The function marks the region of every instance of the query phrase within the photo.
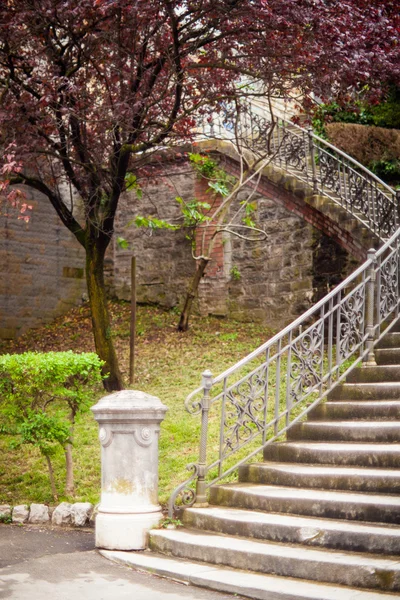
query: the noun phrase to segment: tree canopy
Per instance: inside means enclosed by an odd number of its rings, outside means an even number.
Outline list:
[[[236,97],[261,95],[287,97],[298,93],[306,104],[312,94],[325,98],[344,98],[367,86],[371,96],[377,95],[387,80],[399,80],[399,19],[397,2],[386,0],[88,0],[3,0],[0,6],[0,143],[4,151],[0,160],[1,188],[4,199],[26,211],[26,206],[11,186],[23,183],[42,192],[47,197],[62,221],[86,250],[86,272],[97,352],[106,363],[109,389],[118,389],[122,384],[110,333],[110,326],[104,290],[103,271],[104,254],[112,236],[119,197],[125,189],[127,170],[133,172],[145,163],[149,152],[193,139],[197,121],[216,113]],[[78,196],[84,211],[77,212],[74,205]]]

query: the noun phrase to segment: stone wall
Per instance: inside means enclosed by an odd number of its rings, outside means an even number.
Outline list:
[[[306,204],[303,209],[300,200],[285,190],[263,181],[255,198],[257,202],[256,221],[268,236],[264,242],[250,243],[229,234],[218,237],[205,277],[201,280],[197,309],[203,314],[227,316],[240,320],[258,320],[276,328],[285,325],[310,306],[315,298],[345,276],[354,263],[349,262],[348,253],[315,229]],[[180,196],[187,200],[194,198],[209,200],[204,181],[199,181],[187,159],[172,157],[169,162],[155,163],[147,168],[140,182],[143,192],[141,200],[132,192],[122,197],[116,221],[116,233],[107,254],[106,265],[106,279],[110,294],[128,300],[130,296],[130,264],[133,253],[137,258],[137,298],[140,303],[154,303],[169,308],[182,304],[188,283],[196,267],[190,243],[183,231],[137,229],[131,222],[137,215],[152,216],[178,223],[182,212],[173,198]],[[0,217],[1,236],[0,337],[12,337],[62,314],[85,298],[84,254],[76,240],[61,223],[45,197],[27,190],[29,200],[34,206],[30,223],[26,224],[15,217]],[[333,274],[326,259],[333,251],[338,260]],[[120,236],[129,242],[129,249],[120,248],[117,241]],[[331,223],[326,218],[322,231],[330,232]],[[333,232],[335,239],[342,240]]]
[[[131,256],[136,255],[137,284],[137,300],[141,303],[154,303],[169,308],[176,306],[181,301],[189,279],[195,268],[195,263],[191,254],[191,246],[183,231],[172,231],[167,229],[151,230],[138,228],[131,222],[138,216],[151,216],[178,224],[181,213],[175,197],[180,196],[188,200],[193,199],[195,177],[193,170],[185,160],[168,164],[168,177],[163,167],[153,166],[147,176],[139,180],[143,194],[140,200],[133,193],[125,194],[120,201],[120,207],[115,225],[115,236],[108,257],[108,266],[109,274],[107,280],[111,293],[122,299],[130,299],[131,271]],[[129,249],[122,249],[117,241],[120,236],[129,242]]]
[[[86,286],[84,276],[84,253],[72,234],[64,227],[47,198],[38,192],[33,192],[30,188],[26,188],[28,203],[34,205],[29,223],[17,219],[16,215],[0,216],[0,338],[12,338],[31,328],[50,321],[82,301],[82,297],[86,295]]]
[[[313,227],[303,219],[271,200],[258,194],[254,198],[257,202],[257,224],[267,232],[267,240],[253,244],[228,234],[218,236],[205,277],[200,281],[198,308],[201,314],[229,316],[238,320],[253,320],[262,321],[276,327],[286,324],[310,306],[313,293],[312,269],[313,263]],[[168,166],[168,177],[164,177],[159,167],[154,166],[150,180],[142,180],[143,197],[140,202],[128,195],[122,200],[121,209],[116,225],[116,231],[108,281],[111,291],[120,298],[130,299],[130,262],[133,252],[137,258],[137,296],[139,302],[156,303],[169,308],[181,304],[189,280],[196,266],[191,254],[190,244],[184,233],[161,230],[151,232],[126,225],[138,215],[146,216],[150,215],[173,221],[179,219],[180,211],[173,198],[178,195],[189,201],[192,197],[209,202],[211,196],[206,192],[207,184],[203,181],[199,181],[188,163],[183,161]],[[130,244],[128,251],[119,248],[116,239],[123,236]],[[238,198],[234,211],[248,192],[244,191]]]
[[[313,293],[313,227],[305,221],[273,201],[256,193],[252,198],[257,207],[253,217],[258,227],[266,232],[266,239],[258,242],[250,242],[232,234],[220,235],[212,254],[212,260],[200,285],[199,296],[200,311],[204,314],[226,315],[237,320],[247,321],[252,320],[264,322],[274,327],[283,326],[295,318],[304,310],[310,307]],[[242,190],[231,210],[233,214],[239,209],[241,203],[252,190]],[[206,199],[205,184],[197,182],[196,189],[196,198]]]

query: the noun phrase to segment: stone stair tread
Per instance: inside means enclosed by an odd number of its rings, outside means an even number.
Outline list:
[[[186,529],[179,530],[153,530],[150,534],[150,546],[157,551],[192,560],[216,563],[238,568],[304,579],[304,573],[310,573],[321,581],[359,587],[396,590],[400,590],[400,557],[384,557],[380,555],[339,551],[325,548],[318,549],[298,545],[256,540]]]
[[[313,474],[332,474],[341,476],[352,475],[360,475],[366,477],[387,477],[400,478],[400,470],[393,468],[375,468],[352,466],[330,465],[316,464],[279,462],[268,461],[264,461],[259,463],[250,463],[249,466],[253,466],[262,469],[271,469],[280,470],[292,473]]]
[[[312,421],[308,421],[300,424],[303,426],[310,427],[320,427],[343,428],[352,428],[356,429],[367,428],[375,429],[384,428],[382,429],[395,428],[400,427],[400,421],[390,420],[378,420],[374,421],[368,420],[362,420],[361,419],[352,421],[350,420],[346,420]]]
[[[386,380],[391,382],[400,381],[400,369],[399,365],[378,365],[374,366],[365,366],[353,370],[347,377],[347,382],[350,383],[372,383],[382,381],[383,376],[388,379]]]
[[[346,400],[373,400],[386,399],[394,400],[400,398],[400,381],[379,381],[375,382],[357,382],[343,383],[335,387],[328,395],[328,400],[337,400],[341,399]]]
[[[379,600],[395,598],[393,593],[364,590],[291,578],[268,575],[218,566],[214,564],[189,561],[149,552],[139,553],[100,550],[101,554],[110,560],[136,569],[190,584],[222,592],[245,596],[259,600]]]
[[[388,421],[392,422],[393,416],[400,416],[400,399],[386,400],[388,399],[376,400],[337,400],[331,399],[321,403],[312,411],[308,414],[308,422],[323,422],[328,420],[336,423],[339,419],[343,422],[350,421],[364,421],[379,420],[379,422],[384,423]],[[341,416],[336,416],[337,412]]]
[[[368,442],[369,443],[355,442],[327,442],[311,441],[313,442],[305,441],[294,441],[292,442],[279,442],[274,445],[279,446],[304,447],[316,450],[321,449],[343,451],[357,449],[361,451],[371,451],[372,447],[375,452],[378,451],[386,452],[388,449],[394,452],[400,452],[400,443],[389,443],[391,444]]]
[[[400,468],[400,443],[367,442],[353,441],[291,440],[293,441],[275,443],[264,447],[264,459],[268,461],[289,462],[296,462],[310,464],[338,464],[344,466],[361,466],[377,468]]]
[[[317,439],[337,441],[342,440],[346,442],[354,441],[389,442],[400,442],[400,421],[390,420],[383,421],[379,420],[312,420],[294,425],[288,432],[288,440],[319,440]]]
[[[240,522],[253,523],[265,525],[283,525],[311,530],[319,529],[340,531],[345,534],[358,533],[364,533],[376,535],[384,535],[388,533],[400,539],[400,525],[363,522],[356,522],[337,519],[324,519],[316,517],[267,512],[233,507],[223,507],[216,505],[211,505],[205,508],[197,508],[193,507],[187,510],[188,513],[192,512],[206,516],[210,515],[219,518],[229,519],[235,522]]]
[[[227,489],[233,491],[237,490],[262,497],[268,497],[313,500],[328,502],[332,502],[339,501],[348,503],[353,502],[361,505],[373,502],[375,505],[400,507],[400,497],[388,494],[358,492],[343,490],[327,490],[308,488],[299,488],[259,484],[245,483],[229,483],[216,486],[216,488]]]
[[[343,400],[331,399],[327,401],[322,404],[329,405],[337,405],[337,406],[346,404],[357,406],[361,406],[367,408],[375,404],[376,405],[382,406],[386,405],[391,406],[400,406],[400,398],[396,399],[372,400],[351,400],[353,399]]]

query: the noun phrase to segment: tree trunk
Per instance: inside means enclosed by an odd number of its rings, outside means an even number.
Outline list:
[[[184,306],[180,316],[180,320],[177,328],[179,332],[180,331],[187,331],[189,327],[189,318],[190,318],[193,301],[196,296],[198,289],[199,283],[204,274],[206,268],[209,261],[209,259],[202,257],[197,261],[196,267],[196,271],[190,284],[187,293],[185,300]]]
[[[45,456],[47,463],[49,473],[49,477],[51,486],[52,493],[54,501],[57,502],[58,500],[58,496],[55,483],[55,480],[53,468],[50,457],[46,454]]]
[[[107,391],[117,391],[123,389],[123,383],[111,334],[111,325],[104,283],[104,257],[108,242],[104,240],[104,236],[96,230],[91,232],[87,235],[86,248],[86,272],[87,284],[96,351],[99,356],[105,363],[103,367],[103,374],[107,375],[103,382],[104,386]]]
[[[73,443],[73,439],[75,419],[76,410],[73,406],[69,415],[69,419],[71,423],[69,440],[64,446],[66,466],[66,476],[65,495],[74,495],[74,478],[73,457],[72,453]]]
[[[66,470],[66,479],[65,494],[68,496],[72,496],[74,492],[74,477],[73,466],[72,447],[72,443],[67,443],[64,448],[65,452]]]

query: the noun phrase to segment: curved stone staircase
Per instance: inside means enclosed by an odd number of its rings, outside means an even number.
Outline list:
[[[296,356],[294,372],[288,367],[285,418],[286,441],[279,441],[278,413],[271,422],[276,434],[270,443],[264,443],[263,462],[240,462],[238,482],[209,484],[209,506],[199,492],[182,512],[183,527],[150,531],[150,553],[103,552],[108,557],[157,574],[212,589],[264,600],[380,600],[400,597],[400,340],[398,264],[400,253],[397,249],[393,259],[382,258],[379,270],[371,258],[368,268],[353,277],[355,291],[352,296],[330,295],[326,304],[321,303],[321,318],[314,315],[307,330],[290,328],[281,333],[290,336],[286,347]],[[365,362],[363,366],[349,367],[345,381],[338,376],[333,384],[333,333],[324,338],[323,332],[327,325],[341,335],[341,323],[360,329],[359,355]],[[254,381],[269,386],[256,368],[248,377],[250,399],[243,410],[247,415],[241,426],[252,417],[254,428],[259,422],[248,407],[259,399]],[[326,401],[311,401],[301,416],[290,422],[290,409],[300,396],[309,397],[306,382],[310,390],[320,390]],[[376,276],[381,290],[375,308],[368,302],[356,313],[352,312],[357,299],[365,297]],[[353,218],[382,240],[392,232],[393,226],[371,228],[365,215],[357,215],[355,204],[349,211]],[[388,268],[391,264],[393,301],[389,307],[385,292],[390,286],[384,278]],[[353,339],[353,346],[345,352],[336,350],[336,363],[347,360],[356,346]],[[202,457],[194,472],[201,478],[207,470]],[[328,376],[318,378],[315,369],[325,365],[329,365]],[[224,391],[215,397],[219,402],[232,389],[224,383]],[[331,202],[346,211],[344,202],[331,198]],[[283,346],[278,336],[276,356],[280,357]],[[371,320],[377,311],[380,323],[373,325]],[[367,320],[362,328],[353,315]],[[208,400],[207,381],[201,388]],[[236,393],[245,379],[240,379],[235,388]],[[270,367],[268,349],[265,373]],[[380,329],[389,322],[388,333]],[[202,407],[208,414],[209,400]],[[304,362],[303,372],[298,376],[298,369]],[[357,283],[364,272],[364,283]],[[387,251],[394,252],[392,242]]]

